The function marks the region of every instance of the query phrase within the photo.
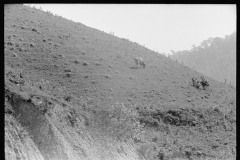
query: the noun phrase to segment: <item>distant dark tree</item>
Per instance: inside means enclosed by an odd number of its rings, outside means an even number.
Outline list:
[[[207,87],[209,87],[209,83],[206,81],[204,77],[201,77],[201,81],[199,81],[195,78],[193,76],[192,80],[191,85],[196,88],[199,89],[200,89],[200,86],[202,86],[202,89],[205,90],[206,90]]]
[[[201,77],[202,81],[201,79],[200,83],[202,86],[204,90],[209,86],[209,84],[205,79],[204,77]]]
[[[197,47],[194,45],[192,45],[191,53],[192,52],[197,51]]]
[[[164,51],[162,54],[167,57],[167,55]]]
[[[172,53],[173,56],[175,54],[174,50],[169,51]]]

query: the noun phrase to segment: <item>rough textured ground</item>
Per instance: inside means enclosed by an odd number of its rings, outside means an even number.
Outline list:
[[[18,159],[75,160],[79,159],[100,160],[125,159],[129,160],[160,159],[236,159],[236,88],[222,84],[135,43],[71,21],[39,10],[20,5],[5,5],[4,10],[4,34],[5,78],[5,149],[6,159]],[[130,121],[118,128],[111,124],[117,124],[111,117],[111,107],[117,103],[122,103],[126,106],[130,106],[137,114],[137,120],[145,128],[141,139],[126,138],[127,133],[122,131],[128,131],[125,126],[131,126]],[[208,89],[196,88],[191,85],[193,76],[199,80],[202,75],[209,83]],[[146,65],[145,69],[138,69],[132,58],[142,57]]]

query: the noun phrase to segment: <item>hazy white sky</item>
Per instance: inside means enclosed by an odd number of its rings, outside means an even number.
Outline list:
[[[171,50],[178,51],[178,50],[191,49],[192,44],[199,45],[204,40],[210,37],[223,37],[230,34],[236,30],[236,5],[188,5],[158,4],[33,4],[37,8],[41,7],[43,10],[47,10],[53,13],[74,21],[79,22],[91,27],[107,32],[114,32],[114,35],[126,38],[144,45],[150,49],[160,52],[170,53]]]

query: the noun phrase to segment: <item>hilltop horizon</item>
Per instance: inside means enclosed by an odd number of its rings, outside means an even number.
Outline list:
[[[71,20],[75,22],[83,23],[87,26],[98,29],[107,33],[111,33],[120,38],[124,38],[145,46],[150,49],[162,54],[162,53],[171,54],[171,50],[178,51],[188,49],[190,50],[192,45],[199,45],[202,41],[211,37],[223,37],[236,30],[236,7],[233,5],[180,5],[154,4],[150,5],[144,4],[135,5],[121,4],[73,4],[75,5],[67,4],[29,4],[30,6],[40,8],[45,11],[49,11],[55,14]]]

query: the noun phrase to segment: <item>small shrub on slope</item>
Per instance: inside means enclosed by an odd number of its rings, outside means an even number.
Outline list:
[[[191,85],[191,86],[196,87],[194,88],[200,89],[201,86],[204,91],[205,89],[206,91],[207,87],[209,87],[209,83],[206,81],[204,77],[201,77],[201,81],[199,81],[195,78],[193,76],[191,83],[190,81]]]

